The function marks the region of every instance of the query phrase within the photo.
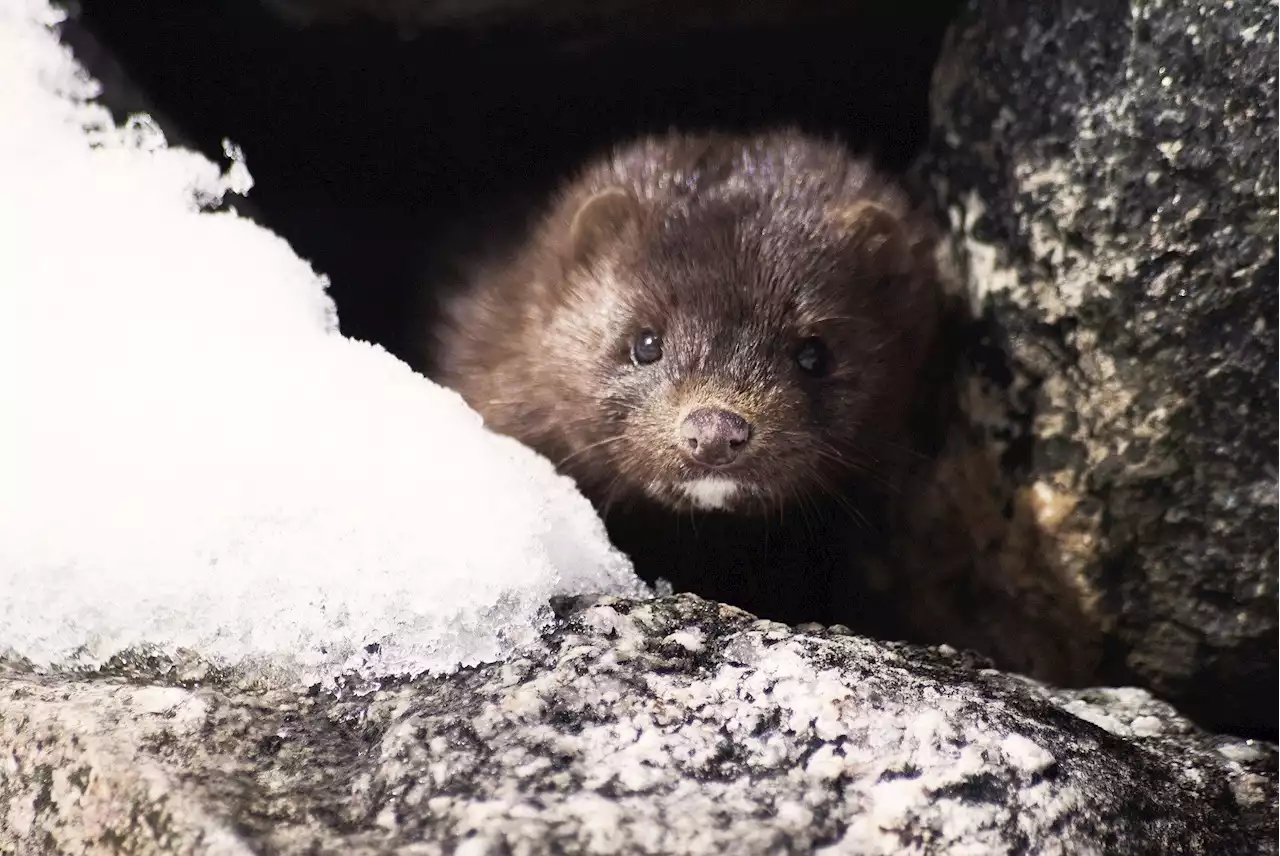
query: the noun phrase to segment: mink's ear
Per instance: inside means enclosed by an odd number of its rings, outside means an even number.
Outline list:
[[[846,242],[846,246],[860,258],[871,262],[878,268],[891,275],[908,273],[912,266],[912,248],[907,226],[902,217],[877,202],[864,200],[832,212],[832,218]]]
[[[846,250],[863,280],[878,284],[870,292],[883,301],[882,306],[898,315],[899,323],[909,324],[915,331],[916,337],[927,340],[932,334],[938,311],[940,294],[934,255],[934,235],[927,221],[898,211],[879,202],[861,201],[832,213],[845,245]]]
[[[569,228],[568,261],[575,265],[588,263],[609,246],[619,241],[637,226],[641,212],[639,202],[632,193],[625,188],[614,186],[598,191],[583,202],[574,214]]]

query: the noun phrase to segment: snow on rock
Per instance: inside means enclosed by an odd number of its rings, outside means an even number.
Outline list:
[[[214,679],[188,691],[144,664],[117,677],[14,677],[0,686],[0,739],[14,772],[0,778],[0,848],[77,852],[107,836],[133,852],[205,853],[626,854],[825,854],[1062,854],[1263,854],[1276,852],[1275,745],[1205,734],[1145,693],[1126,690],[1059,691],[978,667],[960,654],[871,641],[830,631],[796,633],[721,605],[684,595],[656,600],[585,598],[558,604],[563,619],[539,641],[500,663],[401,683],[366,694],[249,690]],[[1118,735],[1066,712],[1083,701],[1134,733]],[[1161,722],[1158,735],[1137,734],[1139,720]]]
[[[591,506],[549,463],[515,442],[489,433],[457,396],[426,381],[380,348],[341,337],[323,279],[279,238],[234,213],[201,210],[230,191],[243,192],[251,182],[242,162],[224,171],[198,154],[169,147],[145,116],[120,128],[93,98],[97,88],[56,39],[57,13],[43,0],[8,0],[0,5],[0,304],[0,647],[40,665],[95,664],[132,646],[193,650],[217,663],[255,664],[310,681],[361,662],[369,674],[415,672],[495,659],[549,621],[548,598],[561,593],[643,591],[624,558],[611,547]]]

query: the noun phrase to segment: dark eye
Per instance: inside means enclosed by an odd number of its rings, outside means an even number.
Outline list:
[[[656,362],[662,358],[663,354],[661,337],[653,331],[645,329],[638,334],[632,344],[632,361],[638,365],[646,365]]]
[[[823,342],[816,337],[809,337],[802,342],[795,355],[795,359],[800,368],[806,373],[816,377],[826,374],[830,361],[830,354]]]

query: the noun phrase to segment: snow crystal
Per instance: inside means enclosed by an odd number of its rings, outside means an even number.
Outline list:
[[[574,486],[523,445],[487,432],[459,397],[428,382],[379,347],[343,338],[321,278],[279,238],[235,214],[200,208],[252,183],[233,146],[229,173],[195,153],[172,148],[145,116],[119,128],[94,98],[97,88],[56,39],[57,14],[45,0],[5,0],[0,9],[0,332],[0,646],[41,666],[98,662],[134,645],[189,650],[225,664],[259,664],[310,681],[362,662],[371,674],[414,672],[497,658],[546,624],[548,596],[582,592],[643,593],[626,560],[609,545],[598,518]]]

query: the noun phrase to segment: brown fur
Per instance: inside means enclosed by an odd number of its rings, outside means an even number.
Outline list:
[[[919,357],[924,351],[933,323],[931,246],[925,226],[914,217],[901,190],[836,145],[785,131],[752,137],[678,136],[641,140],[591,164],[560,194],[526,243],[507,263],[486,271],[448,306],[434,356],[440,380],[459,391],[495,430],[517,437],[552,458],[599,502],[647,494],[678,506],[684,499],[668,486],[695,475],[677,452],[679,418],[695,407],[713,403],[740,412],[756,426],[751,452],[734,475],[752,486],[753,507],[775,507],[798,494],[836,488],[847,475],[873,469],[897,433]],[[794,369],[794,349],[806,335],[820,335],[834,356],[830,376],[812,380]],[[662,332],[667,353],[655,366],[633,366],[628,355],[632,337],[646,325]]]
[[[550,458],[603,509],[638,506],[649,521],[688,510],[681,482],[707,475],[731,477],[743,487],[726,506],[731,515],[696,515],[691,530],[708,517],[799,516],[812,531],[823,503],[849,506],[850,486],[876,487],[892,480],[913,385],[931,338],[936,316],[932,234],[896,185],[836,144],[787,131],[745,137],[672,135],[639,140],[591,163],[552,201],[519,249],[488,267],[447,302],[432,353],[437,379],[460,392],[494,430],[516,437]],[[705,405],[732,410],[753,424],[751,444],[729,471],[709,473],[683,455],[679,427],[685,414]],[[796,349],[810,336],[820,337],[830,354],[830,371],[820,378],[797,368]],[[663,357],[649,366],[631,362],[630,343],[646,327],[663,335]],[[717,573],[743,577],[743,549]],[[664,539],[646,523],[632,545]],[[856,507],[835,516],[863,515]]]

